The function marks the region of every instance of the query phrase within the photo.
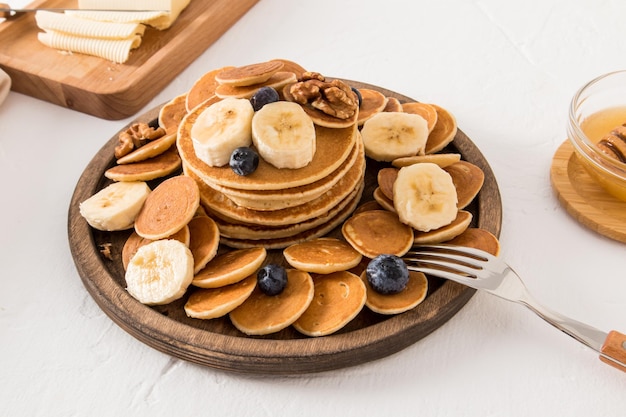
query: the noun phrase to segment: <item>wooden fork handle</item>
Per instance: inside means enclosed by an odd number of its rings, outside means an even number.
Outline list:
[[[602,353],[626,365],[626,335],[625,335],[612,329],[609,333],[601,349]],[[600,356],[600,360],[616,368],[626,372],[626,367],[602,356]]]

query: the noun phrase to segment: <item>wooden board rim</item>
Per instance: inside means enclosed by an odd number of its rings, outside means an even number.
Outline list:
[[[553,158],[550,172],[551,182],[560,202],[574,219],[586,227],[604,236],[620,242],[626,242],[626,203],[619,200],[609,194],[600,187],[586,171],[584,167],[578,160],[572,144],[567,139],[559,147],[555,153]]]
[[[419,306],[408,312],[391,317],[382,322],[349,332],[316,338],[285,340],[228,336],[199,329],[177,322],[138,302],[112,279],[96,246],[91,230],[78,211],[78,205],[95,192],[105,169],[109,166],[117,134],[105,144],[86,167],[77,184],[70,203],[68,218],[68,234],[71,252],[78,272],[87,290],[104,312],[117,324],[140,341],[167,354],[195,363],[228,371],[258,374],[297,374],[326,371],[364,363],[396,353],[426,336],[449,320],[468,302],[476,290],[449,281],[445,282]],[[453,143],[465,159],[479,166],[485,173],[485,182],[477,198],[478,226],[499,236],[502,222],[502,208],[499,189],[494,174],[481,152],[460,129]],[[391,91],[359,82],[346,80],[355,87],[377,89],[387,95],[405,101],[415,101],[407,97]],[[157,118],[160,105],[129,123],[151,121]],[[423,313],[432,313],[436,307],[436,313],[428,316]]]

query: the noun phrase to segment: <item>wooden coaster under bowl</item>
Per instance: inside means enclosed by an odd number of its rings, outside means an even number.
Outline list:
[[[565,141],[557,150],[553,158],[551,169],[551,183],[557,194],[559,201],[576,220],[585,226],[609,238],[622,242],[626,242],[626,203],[617,199],[606,192],[592,179],[578,160],[569,141]]]

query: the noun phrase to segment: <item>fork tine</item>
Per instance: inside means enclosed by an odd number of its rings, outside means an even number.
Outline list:
[[[403,258],[406,264],[407,263],[411,262],[414,267],[436,269],[459,274],[473,278],[477,278],[477,272],[483,268],[481,267],[464,262],[462,258],[449,255],[420,255],[415,257],[405,255]]]
[[[489,253],[479,249],[469,247],[441,244],[439,245],[421,245],[415,246],[407,253],[412,254],[440,254],[444,253],[447,257],[448,254],[468,257],[474,261],[481,261],[485,262],[498,258]]]
[[[412,264],[407,263],[407,267],[410,271],[421,272],[425,274],[457,282],[461,284],[466,285],[471,287],[475,287],[477,279],[464,276],[457,273],[452,272],[437,268],[431,268],[423,266],[419,266]]]

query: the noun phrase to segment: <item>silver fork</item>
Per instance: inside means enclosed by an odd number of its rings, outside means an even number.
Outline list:
[[[500,258],[478,249],[443,244],[441,245],[426,245],[413,247],[403,258],[409,270],[454,281],[472,288],[485,291],[509,301],[524,305],[548,323],[599,353],[601,361],[626,372],[626,335],[613,330],[607,333],[581,322],[572,319],[550,310],[535,301],[518,274]]]

